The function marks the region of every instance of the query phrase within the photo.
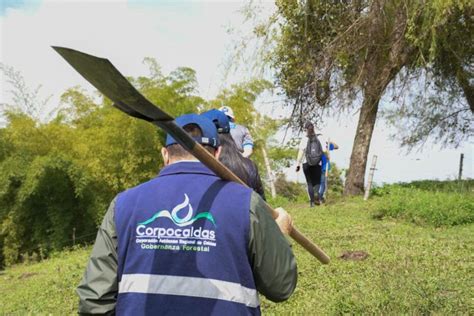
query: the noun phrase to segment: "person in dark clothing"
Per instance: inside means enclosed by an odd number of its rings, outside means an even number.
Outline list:
[[[314,125],[310,122],[305,123],[306,137],[303,137],[300,143],[296,164],[296,173],[300,170],[302,160],[303,162],[303,171],[305,176],[310,203],[310,208],[315,205],[320,205],[320,201],[318,197],[321,181],[321,160],[323,153],[321,144],[314,130]]]
[[[245,183],[256,192],[265,200],[265,195],[263,185],[256,164],[251,160],[242,156],[239,152],[237,147],[232,137],[229,133],[225,134],[219,134],[219,140],[221,141],[222,151],[219,160],[235,174]]]
[[[250,159],[242,156],[233,138],[230,133],[230,122],[227,116],[219,110],[214,109],[201,114],[214,122],[218,131],[222,149],[219,160],[245,183],[256,192],[265,200],[264,188],[256,164]]]

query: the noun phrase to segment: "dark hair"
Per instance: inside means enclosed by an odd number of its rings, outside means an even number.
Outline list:
[[[169,155],[173,157],[174,158],[180,158],[182,159],[194,157],[188,151],[179,144],[173,144],[167,147],[167,148]],[[198,125],[194,124],[188,124],[183,127],[184,130],[192,137],[200,137],[202,136],[202,132]],[[215,153],[215,149],[213,147],[206,145],[204,145],[204,149],[205,147],[209,152],[213,154]]]
[[[219,134],[219,138],[222,146],[221,152],[219,160],[236,175],[245,183],[265,199],[263,186],[258,171],[258,169],[254,162],[248,158],[243,157],[230,134]]]
[[[307,121],[304,126],[304,127],[306,130],[306,134],[309,136],[313,136],[315,135],[314,126],[312,122],[308,121]]]
[[[242,180],[246,183],[248,182],[248,173],[244,165],[243,161],[243,157],[239,151],[238,148],[230,134],[219,134],[219,138],[222,146],[221,152],[219,160],[235,174]]]

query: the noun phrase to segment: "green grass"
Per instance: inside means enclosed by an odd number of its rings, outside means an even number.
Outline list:
[[[385,218],[381,220],[374,220],[373,216],[385,196],[365,202],[360,198],[342,200],[316,208],[308,209],[305,204],[285,205],[286,209],[291,213],[298,228],[325,250],[332,258],[330,265],[322,265],[294,243],[293,248],[297,257],[299,273],[298,286],[293,296],[287,302],[276,304],[262,298],[262,312],[268,315],[280,315],[297,314],[301,315],[376,314],[380,315],[421,314],[474,314],[472,289],[474,268],[474,224],[449,227],[420,226],[401,219]],[[74,290],[82,275],[90,248],[60,253],[55,257],[41,263],[11,267],[0,275],[0,313],[5,314],[50,313],[55,315],[74,314],[78,305]],[[369,255],[365,260],[357,261],[339,259],[347,251],[364,251]]]
[[[375,191],[375,201],[377,201],[374,214],[374,218],[390,217],[403,219],[407,221],[421,225],[432,225],[436,227],[445,226],[451,226],[474,223],[474,188],[469,186],[469,182],[465,181],[460,183],[452,181],[443,183],[441,182],[433,184],[432,190],[428,190],[425,181],[419,181],[412,184],[404,184],[390,185],[379,188]]]
[[[296,292],[288,302],[277,304],[264,301],[262,305],[266,314],[286,314],[290,311],[295,311],[299,314],[420,314],[430,313],[445,314],[468,314],[474,312],[473,297],[471,293],[474,264],[474,225],[468,225],[452,228],[442,228],[422,227],[408,223],[391,220],[378,221],[370,219],[377,202],[373,201],[364,202],[356,198],[314,209],[299,207],[292,210],[293,216],[300,229],[324,249],[332,258],[332,263],[326,266],[320,264],[298,246],[294,247],[299,266],[299,280]],[[347,251],[365,251],[369,255],[367,259],[360,261],[343,260],[338,258]]]
[[[75,289],[82,276],[91,249],[90,247],[77,249],[73,251],[63,251],[42,262],[33,264],[24,264],[13,266],[4,271],[0,275],[0,314],[14,314],[23,315],[29,313],[36,314],[40,313],[58,315],[68,315],[77,314],[77,298],[75,294]]]
[[[445,181],[437,180],[422,180],[405,183],[386,184],[382,186],[378,187],[374,187],[371,191],[371,195],[383,195],[389,192],[392,188],[403,187],[403,188],[416,189],[433,192],[470,193],[474,193],[474,179],[469,179],[465,180],[449,180]]]

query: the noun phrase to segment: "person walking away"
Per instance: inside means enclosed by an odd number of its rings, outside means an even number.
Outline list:
[[[254,144],[253,139],[249,132],[248,128],[242,125],[236,124],[235,120],[235,116],[233,111],[231,107],[227,106],[222,106],[219,110],[225,114],[229,118],[230,122],[230,132],[239,150],[244,157],[248,158],[252,155],[253,151]]]
[[[303,163],[303,170],[307,186],[307,189],[310,201],[310,207],[314,207],[315,204],[319,206],[320,202],[317,195],[315,199],[315,194],[318,195],[321,181],[321,160],[323,152],[321,144],[314,130],[314,125],[310,122],[306,122],[304,127],[307,135],[301,139],[296,162],[296,172],[299,172],[302,161]]]
[[[277,302],[288,299],[295,289],[297,277],[297,270],[294,255],[284,235],[292,231],[291,217],[282,209],[277,209],[279,216],[273,220],[260,197],[250,189],[239,184],[221,179],[191,155],[169,135],[161,152],[165,166],[156,178],[118,194],[112,202],[102,222],[83,278],[77,289],[80,314],[137,315],[211,315],[260,314],[259,292],[271,300]],[[176,119],[176,123],[183,128],[215,157],[219,157],[221,149],[216,128],[210,120],[196,114],[187,114]]]
[[[266,200],[263,186],[257,165],[252,160],[241,155],[230,133],[230,122],[228,117],[221,110],[213,109],[200,114],[214,122],[219,134],[219,139],[221,143],[222,149],[219,159],[222,163],[241,179],[245,184],[251,188],[261,196],[263,200]]]
[[[325,201],[325,195],[327,188],[327,179],[330,168],[330,151],[338,149],[339,147],[338,145],[330,141],[326,142],[326,149],[323,153],[321,161],[321,177],[319,193],[319,199],[320,203],[324,203]]]

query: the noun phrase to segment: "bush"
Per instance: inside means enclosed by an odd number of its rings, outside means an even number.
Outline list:
[[[470,193],[474,192],[474,180],[469,179],[467,180],[450,180],[446,181],[434,180],[422,180],[405,183],[388,184],[381,186],[372,188],[371,193],[372,196],[382,196],[390,193],[391,190],[400,188],[417,189],[425,191],[436,192],[449,192],[466,193]]]
[[[474,180],[470,179],[466,180],[452,180],[448,181],[432,180],[426,180],[416,181],[408,183],[400,183],[400,187],[414,188],[427,191],[444,192],[457,192],[461,193],[463,192],[467,193],[469,192],[473,192],[474,188]]]
[[[2,255],[0,259],[0,266],[13,264],[19,261],[32,261],[46,256],[52,250],[58,250],[72,244],[72,234],[73,228],[78,236],[89,236],[88,240],[93,240],[96,230],[95,193],[93,181],[76,165],[68,157],[52,156],[36,157],[29,165],[19,169],[24,173],[20,177],[17,171],[10,168],[15,164],[4,163],[0,165],[0,174],[4,180],[0,183],[0,206],[2,222],[0,226],[0,243]],[[16,162],[13,158],[9,162]]]
[[[469,193],[447,192],[442,191],[434,192],[423,189],[418,189],[407,186],[397,185],[392,185],[376,189],[375,195],[384,195],[376,203],[376,212],[372,215],[376,218],[390,217],[397,218],[401,218],[417,224],[429,224],[437,227],[442,226],[450,226],[473,223],[474,221],[474,195]]]
[[[336,164],[332,162],[331,165],[328,178],[328,188],[329,186],[328,194],[332,196],[341,196],[343,192],[344,186],[344,184],[342,178],[343,170],[339,169]]]
[[[286,180],[285,175],[283,174],[279,174],[275,182],[275,187],[277,195],[281,196],[285,198],[290,201],[295,201],[302,197],[306,196],[306,189],[304,184],[293,182]]]

